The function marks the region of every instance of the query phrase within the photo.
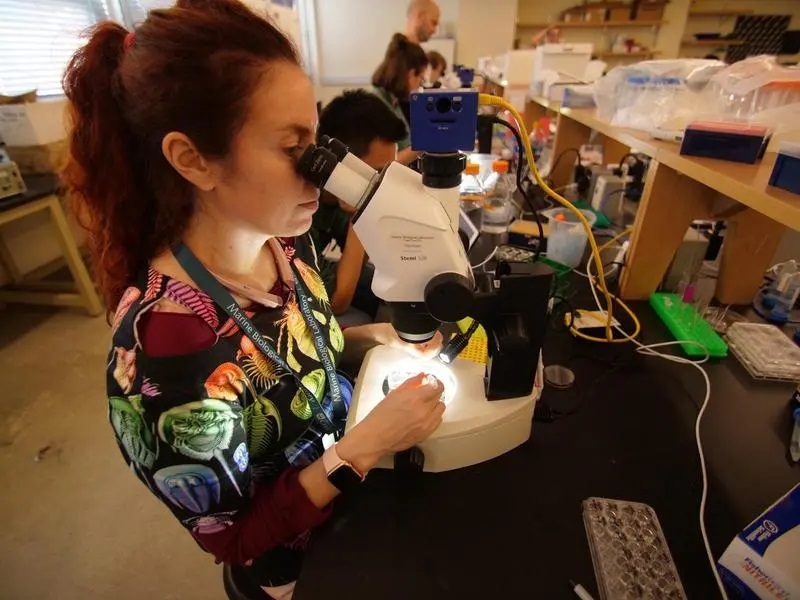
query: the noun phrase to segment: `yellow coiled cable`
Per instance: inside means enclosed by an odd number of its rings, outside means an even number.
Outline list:
[[[639,334],[641,327],[638,319],[630,308],[620,299],[609,292],[606,285],[602,261],[601,250],[598,246],[591,229],[591,225],[582,212],[569,201],[549,187],[537,169],[527,130],[522,117],[512,104],[500,97],[481,93],[479,97],[479,104],[500,107],[510,112],[515,118],[530,169],[537,183],[548,196],[575,214],[587,233],[588,239],[597,271],[597,286],[602,293],[606,300],[606,307],[607,319],[605,327],[606,337],[602,338],[587,335],[575,329],[571,329],[573,335],[591,341],[610,343],[617,343],[628,342]],[[635,329],[634,333],[623,338],[613,338],[613,304],[615,300],[634,321]],[[603,248],[607,247],[630,231],[626,231],[604,244]],[[594,284],[590,279],[590,285]]]

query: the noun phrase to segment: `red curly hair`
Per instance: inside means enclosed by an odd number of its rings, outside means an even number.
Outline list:
[[[61,176],[78,221],[87,229],[95,276],[111,313],[128,287],[154,256],[182,237],[194,209],[192,185],[173,169],[162,154],[161,141],[167,133],[178,130],[188,136],[204,156],[223,159],[247,117],[248,101],[268,63],[279,61],[300,62],[293,44],[268,21],[255,15],[238,0],[178,0],[171,9],[153,10],[133,34],[113,22],[102,22],[89,31],[89,42],[72,57],[63,79],[72,125],[69,143],[69,160]]]

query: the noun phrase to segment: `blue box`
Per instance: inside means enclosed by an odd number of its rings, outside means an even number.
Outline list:
[[[800,144],[796,143],[783,143],[780,148],[772,173],[769,180],[769,185],[780,188],[795,194],[800,194]]]
[[[470,152],[474,150],[477,128],[478,92],[469,90],[446,90],[436,89],[412,93],[410,97],[411,135],[411,146],[414,151],[437,153],[450,153],[458,151],[466,151]]]
[[[680,154],[752,164],[762,158],[769,140],[768,130],[764,127],[721,122],[698,122],[687,125],[680,148]]]

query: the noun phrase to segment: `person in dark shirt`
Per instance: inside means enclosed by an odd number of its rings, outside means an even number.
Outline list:
[[[310,233],[319,254],[334,239],[342,252],[340,260],[334,263],[320,258],[320,270],[330,298],[332,310],[342,323],[347,324],[353,313],[351,306],[367,314],[370,320],[374,319],[379,302],[370,289],[373,271],[370,264],[365,264],[365,253],[363,247],[353,231],[350,221],[353,209],[327,192],[321,192],[319,210],[314,215]],[[317,135],[337,138],[349,147],[349,151],[377,170],[396,159],[398,142],[406,137],[406,126],[378,97],[364,90],[350,90],[330,102],[321,113]]]
[[[410,127],[410,94],[420,88],[428,65],[428,58],[421,46],[411,41],[403,34],[395,33],[387,49],[383,60],[372,76],[373,92],[382,99],[397,117],[403,120],[407,128]],[[408,135],[398,143],[398,161],[407,165],[418,159],[419,153],[411,149],[410,130]]]

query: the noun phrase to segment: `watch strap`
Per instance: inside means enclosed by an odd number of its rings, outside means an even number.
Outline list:
[[[336,449],[336,443],[323,453],[322,459],[328,480],[331,484],[342,492],[346,492],[353,488],[358,486],[365,478],[365,474],[362,473],[351,464],[340,457]]]

